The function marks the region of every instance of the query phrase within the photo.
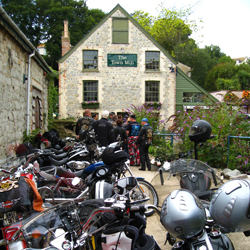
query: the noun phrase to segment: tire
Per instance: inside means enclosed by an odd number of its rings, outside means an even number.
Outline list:
[[[145,195],[151,199],[149,200],[141,203],[139,203],[144,205],[148,204],[151,204],[157,206],[158,206],[159,200],[158,195],[154,187],[148,182],[144,180],[138,180],[138,182]],[[141,193],[139,188],[137,186],[133,191],[131,195],[131,200],[134,201],[140,200],[143,199],[143,195]],[[150,216],[155,212],[153,209],[150,209],[145,212],[145,216],[149,217]]]

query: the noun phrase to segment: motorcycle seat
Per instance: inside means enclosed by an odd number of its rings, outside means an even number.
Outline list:
[[[58,160],[56,161],[62,160],[62,159],[67,157],[67,152],[64,153],[56,155],[58,154],[54,154],[50,155],[53,159]]]
[[[67,158],[61,159],[63,160],[58,161],[54,159],[50,156],[48,156],[49,159],[53,165],[57,166],[61,166],[67,163],[69,159]]]

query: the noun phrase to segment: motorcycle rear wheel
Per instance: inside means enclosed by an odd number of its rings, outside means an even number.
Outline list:
[[[150,198],[149,200],[144,202],[140,203],[142,205],[151,204],[157,206],[158,206],[159,202],[158,194],[157,193],[154,187],[148,182],[144,180],[138,180],[140,187],[145,195]],[[131,196],[131,200],[134,201],[140,200],[144,198],[143,195],[140,190],[139,187],[136,187],[132,192]],[[155,211],[153,209],[149,209],[145,212],[145,216],[149,217],[149,216],[153,215]]]

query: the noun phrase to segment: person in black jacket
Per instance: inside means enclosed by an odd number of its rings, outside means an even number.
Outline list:
[[[106,110],[102,112],[101,119],[94,122],[93,125],[94,131],[96,135],[97,140],[101,146],[106,146],[115,141],[114,129],[113,126],[107,119],[109,115],[109,112]]]
[[[117,125],[114,129],[115,137],[116,141],[119,134],[123,143],[122,144],[122,149],[125,150],[125,146],[127,143],[127,137],[128,137],[126,132],[124,128],[122,126],[122,120],[120,120],[118,119],[116,123]]]
[[[89,109],[86,109],[84,113],[84,116],[78,119],[76,126],[76,131],[77,139],[79,139],[81,141],[85,139],[86,138],[86,134],[92,129],[93,124],[95,120],[91,117],[91,113]]]
[[[151,165],[148,153],[149,146],[152,144],[153,130],[154,129],[150,126],[149,125],[148,120],[147,118],[143,118],[141,122],[142,126],[138,137],[137,144],[139,144],[140,158],[141,168],[138,169],[141,170],[145,171],[146,165],[147,165],[148,170],[151,170]]]

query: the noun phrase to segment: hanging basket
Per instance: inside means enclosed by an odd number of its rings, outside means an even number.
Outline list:
[[[153,102],[155,103],[150,102],[152,103],[144,103],[143,106],[147,109],[154,108],[152,109],[159,110],[161,108],[162,104],[163,103]]]

